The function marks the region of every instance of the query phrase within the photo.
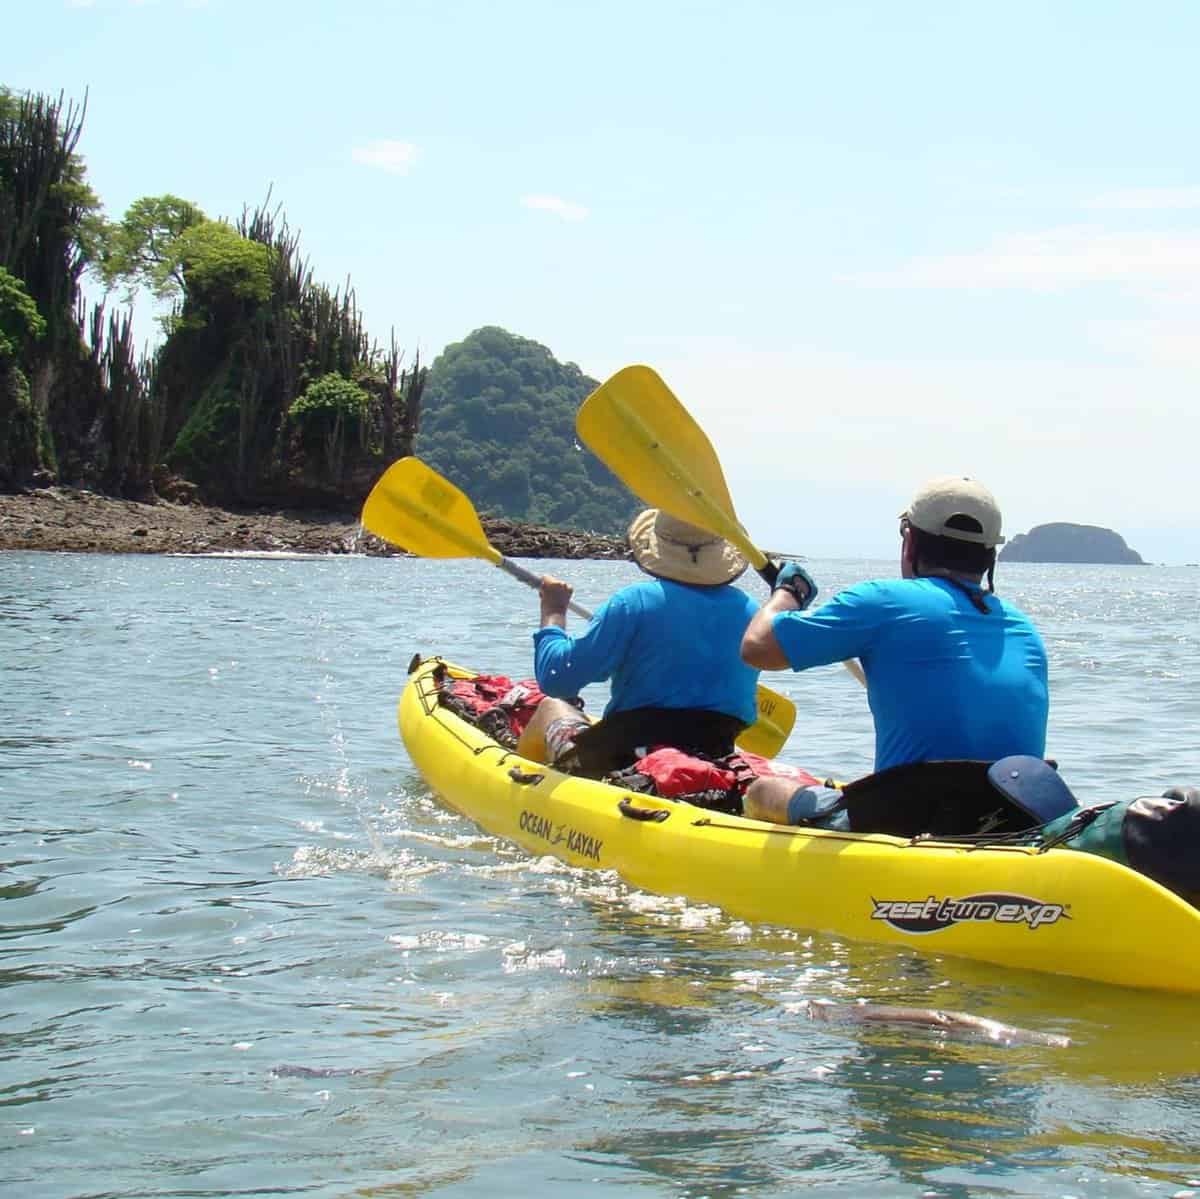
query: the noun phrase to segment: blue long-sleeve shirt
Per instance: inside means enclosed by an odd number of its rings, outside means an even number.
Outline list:
[[[575,638],[557,627],[543,627],[534,633],[536,682],[547,695],[570,699],[589,683],[611,680],[611,696],[604,715],[642,707],[689,708],[726,713],[751,724],[755,721],[758,672],[740,659],[740,641],[758,605],[736,586],[696,587],[651,577],[621,589],[600,607],[584,632]]]
[[[819,609],[776,614],[772,626],[776,639],[794,670],[855,658],[862,659],[876,732],[875,770],[912,762],[957,759],[994,760],[1012,754],[1044,755],[1048,712],[1047,657],[1042,639],[1029,619],[1014,606],[994,595],[985,595],[988,613],[979,612],[965,593],[942,578],[870,581],[844,589]]]

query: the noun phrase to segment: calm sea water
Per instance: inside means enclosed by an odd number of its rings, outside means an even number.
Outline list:
[[[0,567],[0,1192],[21,1197],[527,1195],[1173,1196],[1200,1188],[1200,1043],[1195,1002],[735,923],[713,910],[631,891],[614,878],[528,857],[441,806],[414,772],[395,733],[394,704],[411,654],[444,652],[469,665],[528,675],[535,597],[484,564],[362,559],[244,560],[5,554]],[[1042,624],[1052,661],[1051,753],[1083,800],[1157,793],[1168,783],[1200,782],[1200,570],[1000,567],[1000,585]],[[839,668],[771,679],[801,710],[788,757],[815,769],[855,775],[870,766],[870,723],[861,692]],[[1071,1049],[1010,1048],[909,1030],[813,1024],[795,1009],[801,1000],[860,998],[962,1009],[1074,1038]],[[591,606],[634,573],[623,563],[551,563]],[[813,562],[824,589],[893,570],[892,563]]]

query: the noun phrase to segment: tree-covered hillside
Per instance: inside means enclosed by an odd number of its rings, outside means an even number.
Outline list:
[[[622,534],[639,506],[635,498],[590,451],[576,443],[574,424],[576,410],[597,384],[572,363],[559,363],[545,346],[495,327],[484,327],[446,348],[431,367],[423,397],[421,423],[416,442],[416,454],[461,487],[480,510],[515,519],[614,534]]]
[[[0,491],[55,482],[81,484],[133,499],[195,492],[216,502],[357,506],[390,460],[411,452],[426,372],[417,359],[405,370],[395,337],[383,348],[368,336],[351,290],[335,291],[318,282],[279,208],[244,209],[240,220],[210,220],[196,204],[169,193],[137,199],[119,221],[106,219],[78,151],[86,106],[43,95],[15,92],[0,85]],[[87,301],[81,286],[85,273],[129,298],[143,287],[173,307],[164,320],[165,341],[151,353],[138,354],[129,313]]]

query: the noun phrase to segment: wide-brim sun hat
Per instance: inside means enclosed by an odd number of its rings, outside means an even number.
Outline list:
[[[640,513],[629,526],[628,539],[634,560],[641,569],[652,576],[691,585],[716,586],[732,582],[747,569],[748,560],[723,538],[652,507]]]
[[[1004,543],[1001,512],[995,498],[989,490],[977,481],[965,476],[942,476],[928,481],[914,495],[907,509],[899,515],[916,528],[930,534],[978,544],[992,548]]]

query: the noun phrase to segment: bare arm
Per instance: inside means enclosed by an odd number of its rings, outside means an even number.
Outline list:
[[[790,664],[773,632],[773,619],[779,613],[799,610],[801,605],[790,591],[781,589],[774,592],[753,617],[743,637],[740,650],[743,661],[750,666],[763,670],[781,670],[790,668]]]

